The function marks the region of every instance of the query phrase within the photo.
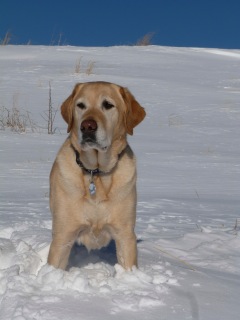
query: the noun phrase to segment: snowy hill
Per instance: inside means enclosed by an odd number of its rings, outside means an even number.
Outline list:
[[[110,319],[187,319],[222,320],[239,318],[240,256],[240,211],[240,167],[239,163],[240,103],[240,51],[190,48],[173,48],[153,46],[143,47],[121,47],[99,48],[24,46],[0,46],[0,106],[1,110],[0,155],[0,319],[9,320]],[[138,158],[138,200],[136,233],[138,238],[139,269],[128,273],[116,264],[114,245],[98,252],[87,253],[82,247],[74,247],[71,257],[72,268],[67,272],[56,270],[45,264],[51,238],[51,219],[48,202],[48,176],[57,151],[67,136],[66,125],[60,115],[59,106],[70,93],[75,83],[96,80],[110,81],[128,87],[147,112],[147,117],[129,141]],[[29,116],[26,133],[15,133],[1,125],[7,111],[14,108]],[[51,84],[53,108],[57,111],[54,125],[55,135],[47,135],[45,117],[49,101],[49,83]]]

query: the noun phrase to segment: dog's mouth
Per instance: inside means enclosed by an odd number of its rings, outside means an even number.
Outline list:
[[[81,144],[82,150],[86,151],[90,149],[95,149],[99,151],[104,152],[108,149],[108,146],[106,145],[106,141],[99,141],[98,134],[97,135],[99,128],[97,122],[93,119],[90,118],[85,120],[81,123],[80,129],[81,133]]]
[[[102,152],[106,152],[108,148],[108,146],[103,145],[97,141],[95,137],[83,137],[81,143],[81,147],[83,151],[86,151],[90,149],[95,149]]]
[[[97,142],[96,136],[95,132],[85,133],[83,131],[82,136],[82,144],[89,144],[87,143],[96,144]]]
[[[81,142],[81,147],[83,151],[86,151],[90,149],[94,149],[102,152],[106,152],[108,148],[108,146],[102,146],[98,143],[96,142],[92,142],[88,141],[90,142]]]

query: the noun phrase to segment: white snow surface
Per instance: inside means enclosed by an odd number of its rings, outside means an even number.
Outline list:
[[[240,226],[240,147],[240,51],[230,50],[162,47],[158,46],[93,48],[72,47],[20,46],[0,46],[0,107],[10,108],[15,107],[27,112],[36,124],[34,131],[29,127],[24,135],[1,128],[0,137],[0,319],[15,320],[140,319],[174,319],[234,320],[240,318]],[[49,173],[58,149],[67,137],[66,126],[60,115],[59,108],[76,83],[97,80],[110,81],[128,87],[147,112],[147,117],[136,129],[129,141],[138,159],[138,198],[136,232],[138,240],[139,268],[127,272],[117,264],[113,244],[103,250],[87,253],[83,247],[75,246],[72,251],[69,271],[57,270],[45,263],[51,239],[51,216],[49,208]],[[58,110],[54,124],[56,134],[48,135],[43,117],[48,109],[49,82],[51,82],[53,107]],[[93,74],[87,75],[85,71],[90,61],[94,62]],[[80,73],[75,73],[75,65],[81,57]]]

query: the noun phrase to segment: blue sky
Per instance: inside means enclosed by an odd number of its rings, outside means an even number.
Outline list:
[[[205,47],[240,49],[240,0],[67,0],[0,0],[0,39],[3,39],[8,30],[11,34],[11,44],[27,44],[30,40],[31,44],[54,45],[61,44],[81,46],[99,46],[130,45],[134,44],[146,34],[153,33],[152,44],[168,46]]]

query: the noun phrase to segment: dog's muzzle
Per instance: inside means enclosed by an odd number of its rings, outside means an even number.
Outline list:
[[[86,119],[88,120],[84,120],[81,124],[80,129],[82,133],[82,142],[83,144],[88,143],[96,143],[96,133],[98,126],[96,121],[92,119]]]

